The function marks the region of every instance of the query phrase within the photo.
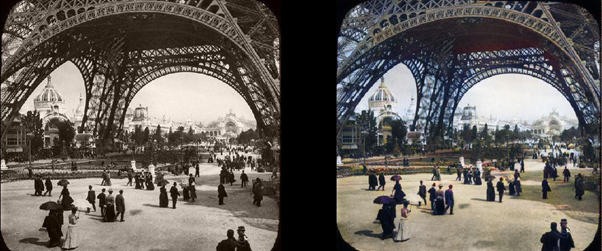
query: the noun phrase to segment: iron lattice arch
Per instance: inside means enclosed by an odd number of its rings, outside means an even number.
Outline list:
[[[528,75],[542,80],[551,85],[565,97],[576,113],[581,129],[589,135],[598,136],[600,111],[599,25],[587,11],[576,5],[519,1],[447,1],[443,0],[403,1],[378,0],[365,2],[352,9],[343,21],[338,42],[337,102],[338,132],[342,130],[342,125],[354,112],[356,106],[374,83],[389,70],[400,63],[406,65],[414,76],[417,87],[417,109],[409,129],[422,131],[431,137],[441,137],[452,133],[453,115],[460,100],[467,91],[482,80],[495,75],[513,73]]]
[[[54,70],[66,62],[72,62],[80,71],[84,80],[86,95],[85,110],[81,128],[93,128],[94,135],[106,140],[113,139],[123,130],[124,116],[131,101],[141,88],[153,80],[168,74],[180,72],[195,72],[213,77],[232,87],[249,105],[257,122],[257,126],[261,133],[269,137],[278,137],[280,112],[279,30],[277,21],[269,9],[259,2],[242,0],[200,0],[158,1],[150,0],[136,1],[80,0],[27,0],[19,3],[12,9],[3,30],[2,77],[2,135],[6,134],[6,129],[35,88]]]

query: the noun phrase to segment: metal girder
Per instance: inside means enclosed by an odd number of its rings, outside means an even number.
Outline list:
[[[3,47],[14,48],[2,56],[2,122],[8,125],[25,101],[41,81],[57,67],[68,61],[73,62],[81,72],[86,86],[86,106],[81,126],[93,129],[95,136],[110,139],[123,129],[124,116],[131,101],[140,89],[154,79],[175,72],[195,72],[215,77],[232,87],[251,107],[263,135],[278,137],[280,111],[279,68],[279,32],[276,19],[263,4],[250,1],[187,0],[178,2],[150,0],[122,1],[108,0],[54,0],[46,1],[26,0],[12,9],[3,34]],[[244,19],[248,22],[237,22]]]
[[[498,74],[515,73],[529,75],[543,80],[558,90],[569,102],[577,114],[582,128],[596,123],[600,114],[599,100],[600,92],[595,80],[599,81],[599,71],[591,52],[599,49],[599,34],[583,35],[593,26],[591,21],[582,9],[544,3],[504,1],[491,2],[479,1],[370,1],[361,4],[350,11],[343,23],[339,39],[339,65],[337,78],[338,126],[339,131],[358,103],[378,78],[400,62],[406,64],[414,76],[418,90],[417,109],[411,129],[422,130],[431,136],[441,136],[450,131],[453,121],[453,114],[462,96],[473,86],[484,79]],[[580,26],[562,25],[555,22],[554,10],[561,7],[572,14],[571,18],[587,24]],[[578,53],[590,52],[584,64]],[[486,40],[492,37],[506,41]],[[447,47],[443,43],[454,40]],[[561,27],[570,27],[563,31]]]

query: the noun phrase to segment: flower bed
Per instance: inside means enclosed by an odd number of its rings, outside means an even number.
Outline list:
[[[102,171],[92,171],[86,172],[76,171],[74,172],[61,173],[57,172],[35,172],[34,177],[37,175],[41,175],[44,180],[48,177],[52,180],[68,179],[67,180],[73,179],[96,178],[102,178]],[[0,177],[0,182],[3,183],[22,180],[30,180],[28,172],[15,172],[11,173],[3,173]],[[120,179],[127,178],[127,175],[123,175],[118,177],[118,171],[110,171],[110,175],[111,179]]]

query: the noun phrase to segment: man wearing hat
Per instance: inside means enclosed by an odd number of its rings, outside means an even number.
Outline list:
[[[223,200],[224,197],[228,197],[226,192],[225,190],[225,186],[224,188],[223,183],[220,182],[220,185],[218,185],[218,191],[219,205],[224,205]]]
[[[559,250],[559,238],[560,234],[557,229],[557,223],[552,221],[551,226],[551,231],[546,233],[541,236],[540,242],[543,243],[542,250],[543,251],[555,251]]]
[[[502,198],[506,189],[504,183],[501,181],[503,181],[503,177],[502,179],[501,177],[496,185],[497,190],[499,194],[499,203],[502,203]]]
[[[101,210],[101,216],[103,216],[104,217],[106,209],[105,207],[106,203],[106,196],[104,192],[106,191],[105,188],[102,188],[101,192],[97,197],[98,200],[99,198],[99,207]]]
[[[117,213],[115,217],[116,219],[120,214],[121,216],[120,222],[121,220],[121,222],[125,221],[123,219],[125,210],[125,206],[123,194],[123,190],[120,190],[118,195],[116,197],[116,207]]]
[[[177,208],[176,207],[176,204],[178,196],[180,196],[180,194],[177,188],[177,184],[178,183],[174,182],[172,188],[171,187],[170,192],[172,199],[173,205],[173,209]]]
[[[431,203],[431,208],[434,212],[435,208],[434,201],[435,201],[436,197],[436,188],[435,190],[436,185],[437,184],[433,183],[431,188],[428,191],[429,195],[429,199]]]
[[[239,243],[240,247],[238,247],[236,251],[252,251],[250,247],[250,245],[248,241],[248,237],[245,234],[245,227],[243,226],[239,226],[237,232],[239,237],[238,238],[238,245]]]
[[[234,232],[232,229],[228,229],[230,230],[227,230],[227,239],[222,240],[217,246],[216,249],[218,251],[235,251],[237,247],[240,247],[240,245],[236,240],[234,237]]]
[[[560,241],[559,243],[560,247],[560,251],[570,251],[572,247],[573,248],[575,248],[573,239],[570,230],[567,226],[567,219],[561,219],[561,225],[560,238],[559,236]]]
[[[253,185],[253,189],[254,199],[253,204],[258,205],[256,206],[260,207],[262,199],[263,199],[263,188],[261,180],[258,178],[257,177],[255,184]]]
[[[450,184],[449,187],[449,189],[445,191],[445,202],[447,206],[445,210],[448,211],[446,210],[450,209],[450,215],[454,215],[453,214],[454,198],[452,189],[454,185]]]

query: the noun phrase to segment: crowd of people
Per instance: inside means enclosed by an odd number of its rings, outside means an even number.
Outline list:
[[[50,210],[48,215],[44,220],[43,227],[47,230],[50,240],[48,244],[49,247],[61,246],[61,238],[65,236],[62,246],[65,249],[77,248],[79,240],[76,227],[79,217],[75,215],[77,208],[72,205],[73,200],[67,187],[68,182],[64,182],[58,203],[62,206],[62,210]],[[92,209],[97,212],[96,202],[98,199],[98,207],[103,222],[124,221],[125,207],[124,191],[120,189],[118,195],[114,197],[112,188],[102,188],[98,196],[90,184],[86,199],[90,204],[91,208],[87,208],[87,214]],[[228,155],[221,159],[215,156],[209,157],[220,162],[222,169],[218,191],[219,205],[224,205],[224,199],[228,196],[224,186],[226,182],[235,183],[233,172],[242,168],[246,165],[254,167],[254,159],[250,156],[246,157],[237,153],[243,149],[233,149],[228,150]],[[159,207],[168,207],[168,196],[166,187],[168,183],[160,172],[153,183],[153,174],[149,172],[128,170],[127,175],[128,181],[124,186],[132,186],[135,180],[135,189],[154,190],[154,184],[160,184]],[[183,200],[193,202],[198,198],[196,194],[196,181],[194,175],[189,173],[188,181],[179,183],[183,191],[178,190],[178,183],[174,182],[169,191],[172,201],[172,208],[176,209],[178,197],[183,197]],[[238,230],[239,238],[231,242],[225,240],[218,244],[217,250],[251,250],[248,239],[244,233],[245,229],[242,225]],[[51,196],[52,184],[50,177],[46,178],[46,193],[42,194],[45,185],[40,175],[34,178],[34,196],[45,196],[47,192]],[[253,204],[259,207],[263,198],[263,182],[259,177],[252,181]],[[72,210],[74,214],[68,215],[69,226],[64,235],[61,229],[63,222],[63,210]],[[102,175],[101,186],[112,186],[110,174],[105,168]],[[243,169],[240,177],[242,188],[246,187],[249,179]],[[198,177],[198,163],[197,168],[196,176]]]
[[[508,177],[499,177],[495,188],[493,182],[495,177],[491,176],[490,169],[484,174],[477,168],[462,168],[460,164],[457,168],[457,176],[456,181],[460,181],[464,184],[470,184],[481,185],[481,177],[486,180],[486,201],[495,201],[495,191],[497,190],[499,203],[501,204],[506,193],[512,196],[520,196],[523,191],[521,183],[521,173],[524,173],[524,159],[520,158],[514,163],[510,163],[507,168],[514,172]],[[442,184],[433,183],[429,190],[421,179],[417,194],[422,200],[418,202],[418,206],[430,204],[432,215],[442,215],[446,214],[453,215],[454,201],[453,185],[449,184],[448,189],[444,191]],[[405,194],[401,188],[399,181],[402,177],[398,177],[391,195],[392,202],[383,204],[377,215],[377,220],[381,225],[383,232],[380,239],[393,238],[398,238],[392,233],[395,228],[394,221],[396,217],[396,204],[404,204],[403,213],[409,203],[405,198]],[[556,223],[553,223],[551,232],[544,234],[541,241],[544,245],[543,250],[570,250],[574,245],[570,231],[566,226],[566,219],[562,219],[561,223],[562,227],[561,231],[556,230]],[[543,199],[547,199],[547,193],[552,191],[547,179],[554,179],[558,177],[556,165],[557,161],[553,156],[546,160],[543,172],[544,178],[542,182],[542,193]],[[377,175],[372,169],[368,174],[369,190],[384,190],[385,180],[384,171]],[[575,198],[581,200],[584,193],[584,176],[579,173],[575,178]],[[432,172],[431,181],[441,181],[439,167],[435,165]],[[566,165],[563,171],[564,183],[569,182],[571,174]],[[562,156],[572,159],[572,155],[567,153]],[[520,169],[515,167],[515,163],[520,163]],[[398,235],[405,230],[398,228]],[[450,166],[447,173],[451,173]]]

